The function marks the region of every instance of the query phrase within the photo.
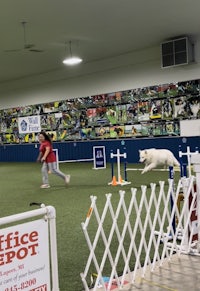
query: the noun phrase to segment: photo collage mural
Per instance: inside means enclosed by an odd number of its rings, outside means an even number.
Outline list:
[[[180,120],[185,119],[196,119],[200,118],[200,79],[182,82],[158,85],[111,93],[52,102],[48,103],[0,110],[0,144],[6,144],[33,143],[38,141],[38,132],[44,130],[51,136],[53,141],[86,140],[122,138],[135,138],[163,136],[180,136]]]

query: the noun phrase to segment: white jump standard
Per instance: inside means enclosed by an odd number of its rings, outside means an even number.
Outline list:
[[[187,146],[187,150],[186,152],[182,152],[180,149],[181,149],[181,146],[179,146],[179,156],[180,161],[181,165],[181,176],[186,176],[190,177],[192,174],[191,167],[192,169],[191,160],[193,155],[195,155],[199,154],[199,151],[197,147],[196,146],[195,152],[191,152],[189,146]],[[183,156],[186,156],[187,158],[186,164],[183,163]],[[188,174],[187,171],[187,167],[188,169]]]
[[[117,153],[115,154],[112,152],[111,151],[110,157],[112,160],[112,165],[111,163],[112,169],[112,181],[109,183],[107,184],[110,185],[114,186],[119,185],[123,186],[126,185],[131,184],[131,182],[126,181],[127,179],[126,171],[126,167],[124,167],[125,175],[125,179],[124,181],[121,176],[120,165],[120,158],[122,158],[126,159],[127,157],[126,153],[121,154],[119,149],[117,149]],[[117,181],[114,173],[114,167],[113,160],[116,156],[117,160]],[[125,165],[125,160],[124,163]]]

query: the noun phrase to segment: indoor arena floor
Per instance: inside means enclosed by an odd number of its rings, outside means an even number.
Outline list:
[[[122,289],[118,289],[116,286],[112,285],[111,290],[116,291],[120,290],[129,291],[137,291],[135,290],[147,291],[196,291],[200,290],[200,256],[182,255],[180,256],[174,255],[170,261],[166,260],[161,267],[156,267],[154,272],[147,271],[145,278],[141,278],[140,276],[136,277],[135,283],[131,284],[127,283]],[[98,288],[99,291],[105,290],[102,288]]]

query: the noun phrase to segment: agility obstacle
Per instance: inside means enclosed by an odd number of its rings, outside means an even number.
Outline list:
[[[170,170],[168,168],[164,169],[166,168],[154,168],[156,169],[152,169],[151,171],[160,172],[167,172]],[[143,171],[143,169],[141,168],[127,168],[127,171]],[[176,171],[180,172],[180,168],[176,167],[174,167],[174,171],[176,172]]]
[[[128,182],[127,179],[126,161],[127,156],[126,153],[120,153],[120,151],[121,150],[117,149],[117,153],[115,155],[112,151],[110,155],[111,161],[111,172],[112,180],[108,185],[116,186],[119,185],[123,186],[126,185],[131,184],[131,182]],[[121,174],[121,170],[120,159],[122,158],[124,159],[123,164],[124,162],[124,181],[122,178]],[[118,159],[117,160],[117,179],[114,173],[114,158]]]
[[[76,159],[64,160],[59,160],[59,157],[58,160],[58,164],[61,163],[67,163],[84,162],[93,162],[93,169],[97,170],[98,169],[105,169],[106,167],[106,159],[105,146],[94,146],[93,149],[93,157],[89,158]]]
[[[189,146],[187,146],[187,148],[186,152],[182,152],[181,147],[180,145],[179,148],[179,157],[181,168],[181,176],[191,176],[191,170],[192,168],[191,164],[191,160],[192,156],[199,154],[198,146],[197,148],[196,146],[195,152],[191,152]],[[183,158],[186,157],[186,161],[184,162]],[[187,170],[188,168],[188,172],[187,174]]]
[[[106,201],[103,211],[98,212],[97,197],[91,196],[91,204],[85,222],[82,223],[82,228],[90,253],[85,266],[84,272],[80,274],[85,291],[91,290],[95,291],[100,289],[106,291],[116,288],[120,289],[133,285],[140,288],[138,281],[136,277],[141,279],[145,277],[148,270],[155,273],[158,265],[162,271],[162,266],[165,260],[169,262],[173,260],[173,255],[177,254],[181,260],[181,254],[194,255],[200,256],[200,154],[191,155],[191,164],[196,175],[197,176],[181,177],[176,188],[174,186],[173,179],[168,179],[168,189],[163,181],[159,181],[159,187],[155,184],[150,184],[150,194],[146,185],[142,185],[140,190],[133,188],[131,190],[131,197],[126,195],[125,191],[119,191],[119,199],[117,208],[113,207],[112,202],[112,194],[106,194]],[[97,230],[95,236],[90,237],[90,223],[94,223],[93,219],[97,224]],[[183,204],[180,210],[178,206],[180,192],[184,194]],[[91,267],[93,272],[97,274],[91,285],[90,271]],[[192,216],[195,211],[197,218],[195,222],[191,221]],[[177,224],[174,230],[174,217],[177,216]],[[109,230],[103,227],[111,224]],[[123,225],[120,224],[120,218],[124,221]],[[139,195],[140,199],[136,199]]]

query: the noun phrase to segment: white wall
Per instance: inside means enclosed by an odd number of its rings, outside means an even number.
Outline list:
[[[195,44],[195,63],[178,67],[161,69],[160,52],[160,47],[155,47],[123,55],[113,58],[93,63],[82,64],[79,68],[73,68],[71,72],[66,74],[65,70],[57,71],[31,78],[27,78],[9,83],[1,84],[0,91],[0,109],[48,102],[92,95],[136,88],[173,82],[191,80],[200,78],[200,49],[200,41]]]

